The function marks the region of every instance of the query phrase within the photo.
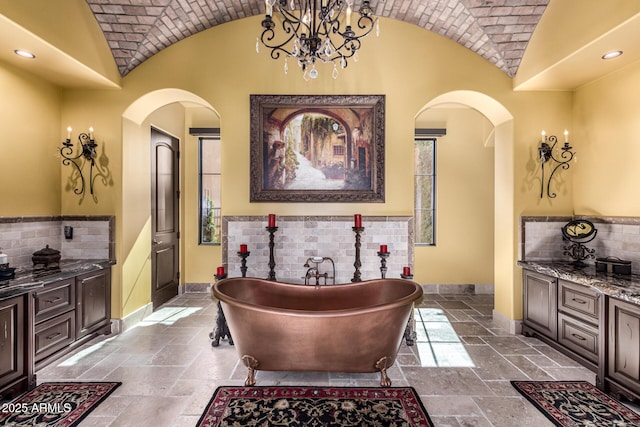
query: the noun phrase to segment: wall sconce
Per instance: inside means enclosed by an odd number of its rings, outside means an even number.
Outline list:
[[[100,176],[106,185],[106,178],[110,176],[108,165],[108,161],[100,161],[103,163],[102,168],[96,162],[97,154],[96,149],[98,146],[93,138],[93,128],[89,127],[89,133],[82,133],[78,135],[78,147],[77,154],[74,155],[73,143],[71,141],[71,128],[67,127],[67,139],[62,142],[62,147],[60,147],[60,153],[63,165],[73,165],[75,171],[70,180],[73,184],[73,192],[79,195],[83,195],[85,188],[85,179],[82,170],[85,162],[89,162],[89,191],[93,196],[93,182],[96,176]],[[94,167],[96,168],[95,177],[94,176]]]
[[[555,173],[560,169],[568,169],[570,166],[570,162],[573,158],[575,153],[571,150],[574,148],[570,146],[568,140],[568,131],[565,130],[564,135],[565,141],[563,145],[560,149],[559,156],[554,155],[554,149],[558,141],[556,135],[546,136],[544,129],[541,133],[541,141],[538,150],[539,158],[541,162],[541,186],[540,197],[544,197],[544,188],[546,182],[546,193],[548,198],[554,198],[558,195],[550,190],[551,181]],[[545,165],[551,170],[545,181]]]

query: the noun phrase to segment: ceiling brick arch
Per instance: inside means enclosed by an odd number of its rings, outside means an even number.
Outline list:
[[[370,0],[375,15],[407,22],[446,37],[477,53],[511,77],[516,74],[525,49],[534,30],[550,0]],[[86,0],[99,24],[111,49],[120,74],[124,76],[150,57],[173,44],[189,36],[217,25],[247,17],[264,14],[264,0]],[[354,0],[355,10],[359,7],[361,0]]]

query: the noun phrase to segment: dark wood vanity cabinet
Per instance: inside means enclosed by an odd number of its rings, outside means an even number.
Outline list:
[[[523,333],[530,336],[534,335],[555,348],[597,373],[596,384],[602,390],[633,401],[640,401],[640,305],[609,296],[591,287],[529,270],[523,269]]]
[[[541,334],[553,340],[557,340],[557,279],[545,275],[530,271],[524,270],[523,279],[523,333],[532,335],[536,333]]]
[[[51,278],[44,285],[15,296],[0,300],[0,400],[12,398],[36,385],[36,371],[72,350],[83,343],[99,334],[109,334],[111,330],[111,284],[110,267],[85,272],[79,275],[60,279]]]
[[[41,289],[32,292],[35,327],[34,332],[34,358],[37,369],[47,357],[55,354],[75,341],[76,337],[75,325],[76,295],[76,281],[74,277],[66,280],[48,285]]]
[[[593,364],[591,368],[595,369],[598,364],[600,349],[604,345],[600,341],[600,315],[604,298],[602,294],[588,287],[558,278],[558,342]]]
[[[608,310],[608,362],[606,368],[606,382],[607,390],[622,395],[632,400],[640,395],[640,306],[609,297]]]
[[[586,286],[532,271],[523,270],[523,333],[530,336],[535,335],[541,338],[546,342],[584,365],[597,372],[601,350],[604,346],[603,336],[600,332],[601,328],[601,314],[603,310],[604,298],[600,293]]]
[[[100,270],[76,277],[75,285],[77,298],[76,319],[76,339],[80,339],[86,336],[97,332],[102,333],[108,333],[110,329],[111,301],[111,283],[109,270]]]
[[[28,351],[26,337],[27,313],[24,295],[0,301],[0,400],[11,399],[25,391],[31,382],[29,373],[27,355]]]
[[[87,273],[61,281],[49,284],[43,288],[32,292],[35,327],[34,333],[35,367],[39,369],[67,352],[79,344],[99,333],[110,333],[111,295],[111,287],[110,272],[107,268]]]

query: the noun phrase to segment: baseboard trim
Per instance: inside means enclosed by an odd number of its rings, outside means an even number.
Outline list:
[[[122,333],[136,325],[146,317],[152,313],[153,309],[152,303],[148,303],[126,316],[122,319],[112,319],[111,324],[111,332],[114,334],[118,334]]]
[[[427,294],[494,294],[494,286],[491,284],[421,284],[424,293]]]
[[[209,293],[211,288],[213,284],[211,283],[184,283],[179,286],[179,294],[190,293]]]
[[[495,323],[501,328],[507,331],[511,334],[516,335],[520,335],[522,332],[522,320],[514,320],[507,317],[502,314],[494,309],[492,312],[492,316]]]

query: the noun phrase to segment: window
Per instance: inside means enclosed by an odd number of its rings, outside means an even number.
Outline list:
[[[423,130],[417,128],[416,132],[414,154],[414,189],[415,193],[414,220],[415,245],[435,245],[435,162],[436,140],[433,136],[428,137],[418,132]]]
[[[200,223],[199,244],[220,244],[221,234],[221,158],[220,154],[221,150],[221,143],[218,130],[217,135],[204,137],[199,137],[199,191],[200,195],[199,200]]]

